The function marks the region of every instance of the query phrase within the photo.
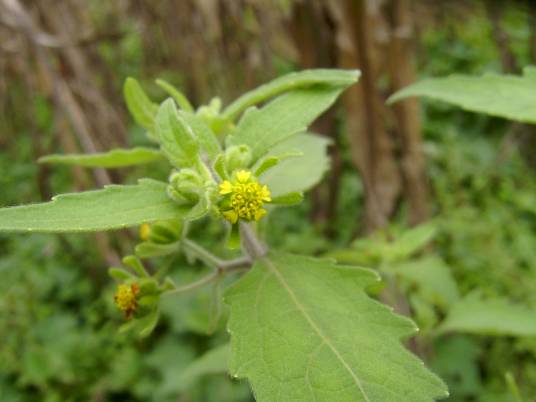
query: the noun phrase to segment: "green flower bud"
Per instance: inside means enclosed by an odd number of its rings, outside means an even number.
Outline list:
[[[179,203],[196,203],[200,197],[200,193],[204,191],[204,182],[200,175],[193,169],[186,168],[176,172],[172,173],[169,179],[170,184],[167,189],[168,196]]]
[[[246,145],[240,145],[236,146],[231,146],[226,149],[225,154],[224,160],[226,168],[229,173],[233,172],[237,170],[247,168],[251,162],[252,156],[250,148]]]

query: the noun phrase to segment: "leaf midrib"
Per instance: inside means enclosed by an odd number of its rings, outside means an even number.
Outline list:
[[[296,307],[304,317],[313,330],[314,330],[324,344],[326,344],[347,371],[349,372],[357,387],[367,402],[371,402],[362,385],[361,381],[356,374],[324,333],[307,312],[305,308],[301,303],[292,289],[286,281],[284,277],[278,269],[273,261],[267,257],[263,257],[262,260],[275,276],[289,295]]]

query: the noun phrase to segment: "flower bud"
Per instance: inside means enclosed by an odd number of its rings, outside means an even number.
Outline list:
[[[240,145],[238,146],[231,146],[226,149],[225,154],[224,160],[227,171],[230,173],[240,169],[247,168],[251,162],[252,156],[250,148],[246,145]]]
[[[172,173],[169,179],[170,183],[167,188],[168,196],[179,203],[196,203],[200,198],[199,194],[203,191],[203,181],[200,175],[195,170],[186,168],[176,172]]]

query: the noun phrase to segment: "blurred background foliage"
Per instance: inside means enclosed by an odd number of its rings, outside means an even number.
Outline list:
[[[418,322],[422,333],[408,345],[450,384],[451,401],[506,402],[532,401],[536,395],[536,333],[532,311],[536,308],[536,139],[532,127],[467,112],[440,103],[411,100],[390,108],[383,104],[388,95],[417,79],[454,73],[479,74],[489,71],[515,73],[536,59],[536,12],[531,2],[474,1],[288,0],[119,0],[114,2],[99,0],[0,0],[0,206],[42,201],[57,193],[91,188],[143,176],[165,178],[166,166],[109,171],[38,165],[34,159],[49,153],[89,152],[145,143],[143,131],[130,120],[120,93],[126,76],[138,77],[155,100],[165,97],[152,80],[161,77],[181,87],[197,106],[217,94],[225,101],[279,74],[306,67],[358,67],[364,77],[331,112],[317,122],[314,129],[332,138],[332,170],[300,207],[276,210],[269,218],[268,242],[275,247],[305,254],[329,254],[341,260],[380,269],[390,292],[376,288],[378,296]],[[225,376],[226,336],[224,319],[209,337],[209,295],[204,293],[171,298],[162,304],[163,316],[153,336],[143,339],[116,332],[123,319],[113,305],[113,285],[105,273],[108,266],[118,264],[119,256],[130,253],[138,233],[126,230],[116,235],[0,235],[0,398],[2,402],[67,401],[241,402],[253,400],[247,385]],[[203,266],[190,266],[180,257],[164,261],[180,284],[202,274]],[[477,307],[473,322],[464,325],[444,319],[459,300]],[[204,244],[222,238],[220,228],[204,222],[194,229]],[[478,315],[479,301],[502,300],[524,310],[495,307]],[[503,328],[519,312],[519,329]],[[492,318],[485,326],[478,321],[486,315]],[[428,221],[411,232],[408,226]]]

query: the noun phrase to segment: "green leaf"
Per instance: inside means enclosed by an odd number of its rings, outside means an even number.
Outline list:
[[[121,282],[135,278],[135,276],[129,272],[121,268],[113,267],[111,267],[108,271],[109,275],[113,278]]]
[[[315,69],[311,69],[287,74],[257,88],[241,96],[226,108],[222,113],[222,117],[232,121],[242,113],[245,109],[289,90],[308,87],[320,84],[329,84],[335,86],[346,87],[351,85],[357,81],[360,75],[360,70]]]
[[[158,109],[158,105],[152,102],[145,93],[138,81],[130,77],[126,79],[123,89],[125,101],[130,112],[137,123],[149,131],[153,131],[154,121]]]
[[[442,381],[426,369],[418,359],[403,347],[399,340],[416,333],[416,327],[409,319],[393,314],[391,309],[370,298],[364,289],[380,281],[378,275],[370,270],[348,266],[339,266],[328,260],[273,253],[257,262],[251,271],[226,292],[226,301],[231,305],[231,314],[228,328],[232,338],[231,375],[249,379],[258,402],[281,401],[391,402],[396,401],[426,402],[449,395]]]
[[[302,202],[304,197],[303,198],[303,193],[299,192],[293,192],[281,196],[275,197],[272,199],[271,203],[273,204],[286,205],[290,206],[291,205],[296,205]]]
[[[171,98],[163,102],[158,111],[156,118],[156,132],[160,142],[163,152],[172,164],[177,167],[191,166],[194,165],[198,155],[199,146],[196,140],[192,129],[178,113],[174,102]]]
[[[180,386],[181,390],[185,390],[189,388],[198,380],[204,376],[209,375],[227,373],[230,354],[231,349],[229,344],[225,344],[210,350],[187,366],[181,374],[177,382]]]
[[[189,112],[194,112],[194,109],[184,94],[175,87],[169,83],[161,79],[157,79],[156,84],[166,91],[177,103],[184,111]]]
[[[140,278],[149,278],[150,276],[146,270],[142,262],[136,257],[132,255],[128,255],[130,256],[124,256],[122,260],[123,264],[132,268]]]
[[[413,285],[417,286],[418,290],[425,298],[429,302],[439,306],[445,308],[455,303],[459,300],[459,292],[456,282],[453,277],[449,266],[443,260],[436,256],[428,256],[417,260],[397,264],[393,266],[386,265],[385,269],[399,276]]]
[[[159,244],[151,242],[143,242],[135,246],[135,253],[138,257],[143,258],[151,258],[159,256],[163,256],[175,253],[180,249],[180,242],[171,243],[165,244]]]
[[[201,117],[194,114],[180,111],[179,114],[191,128],[200,145],[206,152],[211,161],[215,160],[218,155],[221,151],[221,147],[219,142],[214,133]]]
[[[329,141],[327,138],[311,134],[298,134],[279,144],[270,151],[270,154],[277,155],[291,151],[300,152],[302,156],[290,158],[281,161],[275,166],[266,171],[260,178],[261,183],[268,185],[273,197],[278,197],[289,193],[298,192],[302,192],[308,190],[318,183],[322,178],[325,172],[329,169],[330,161],[327,154],[327,148]]]
[[[412,255],[421,250],[433,239],[437,231],[436,225],[430,222],[413,227],[403,231],[400,235],[395,238],[394,242],[387,242],[382,253],[383,261],[386,262],[401,261],[410,258]]]
[[[315,87],[293,90],[275,99],[259,110],[254,106],[245,112],[234,133],[228,137],[229,145],[248,145],[251,149],[253,163],[266,154],[276,145],[296,134],[306,131],[307,127],[323,112],[331,106],[345,87],[319,86]]]
[[[478,77],[454,75],[448,77],[427,79],[405,88],[395,94],[387,102],[393,103],[405,98],[417,96],[423,96],[453,104],[470,111],[484,113],[517,121],[529,123],[536,123],[536,67],[526,67],[523,76],[488,74]]]
[[[47,155],[38,159],[39,163],[50,163],[82,166],[87,167],[117,168],[149,163],[154,161],[161,160],[163,156],[161,152],[155,149],[141,147],[137,147],[132,149],[114,149],[107,152],[90,154]]]
[[[159,220],[179,218],[187,212],[184,207],[180,207],[166,196],[166,184],[161,182],[149,179],[142,179],[135,185],[112,185],[100,190],[60,195],[56,196],[50,202],[30,205],[4,208],[0,209],[0,231],[19,232],[82,232],[118,229],[153,222]]]
[[[127,322],[120,327],[119,330],[120,333],[131,331],[137,332],[140,337],[142,338],[146,337],[152,333],[158,322],[160,314],[159,307],[154,307],[147,315],[141,318],[137,318]]]
[[[447,316],[438,329],[438,333],[453,332],[461,332],[490,335],[519,336],[536,336],[536,315],[533,310],[521,305],[515,304],[503,299],[483,300],[476,295],[470,295],[457,303],[452,307]]]

